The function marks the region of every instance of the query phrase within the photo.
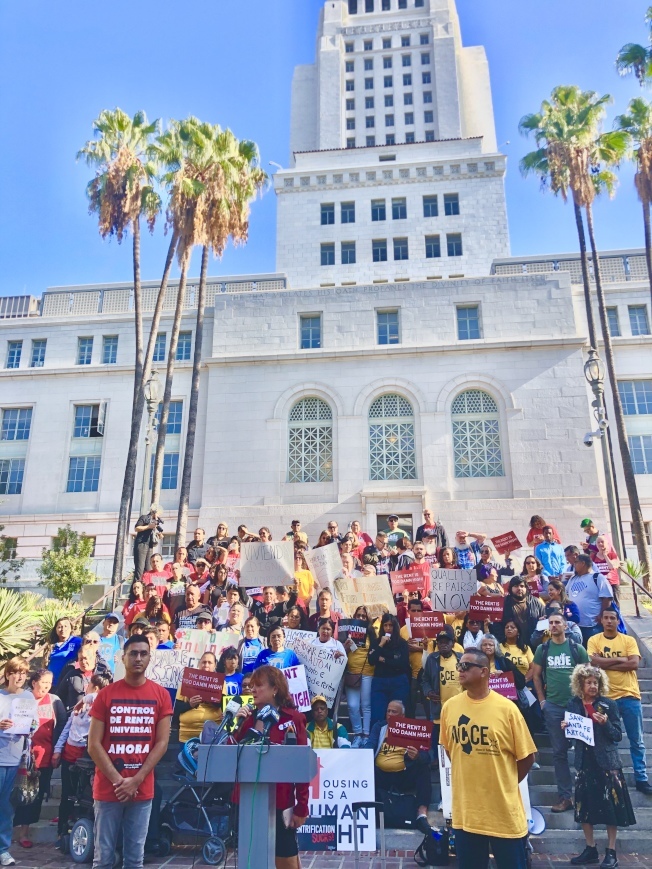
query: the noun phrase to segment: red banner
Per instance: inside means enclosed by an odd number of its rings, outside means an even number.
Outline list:
[[[489,688],[499,694],[511,700],[517,700],[517,690],[515,686],[514,677],[513,673],[509,672],[497,673],[489,677]]]
[[[442,631],[445,626],[445,622],[444,615],[440,612],[423,612],[414,614],[410,618],[410,625],[411,635],[413,639],[434,638]]]
[[[419,592],[425,596],[428,580],[430,576],[430,564],[426,564],[414,565],[402,571],[391,572],[390,577],[391,585],[393,594]]]
[[[433,723],[423,719],[414,719],[402,717],[391,718],[387,728],[386,741],[388,745],[398,747],[413,747],[422,751],[430,751]]]
[[[517,550],[523,547],[514,531],[510,531],[510,532],[491,538],[495,548],[499,554],[503,554]]]
[[[186,667],[183,673],[181,688],[181,694],[188,699],[195,696],[200,696],[203,701],[214,703],[221,703],[225,676],[221,673],[214,673]]]
[[[476,594],[471,596],[468,610],[469,618],[480,620],[500,621],[503,616],[505,599],[503,595],[493,595],[485,596]]]
[[[533,580],[527,580],[527,584],[533,596],[540,597],[540,590],[539,592],[540,585],[539,580],[535,579]]]

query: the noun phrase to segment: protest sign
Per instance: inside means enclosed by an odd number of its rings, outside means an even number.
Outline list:
[[[430,565],[427,563],[417,565],[415,564],[404,570],[390,573],[391,586],[393,594],[419,592],[425,597],[428,587],[428,580],[430,576]]]
[[[377,576],[343,577],[336,580],[334,584],[337,599],[346,617],[351,618],[359,606],[365,606],[367,610],[370,620],[374,620],[386,612],[396,615],[396,609],[392,593],[386,575]]]
[[[515,685],[513,672],[501,672],[489,676],[489,688],[499,694],[510,700],[517,700],[518,696]]]
[[[594,728],[592,719],[575,713],[565,712],[565,720],[567,723],[565,730],[565,736],[569,739],[578,739],[593,747],[595,743]]]
[[[354,851],[352,805],[356,802],[367,802],[374,799],[374,753],[371,749],[347,750],[319,749],[315,751],[318,759],[317,773],[309,785],[309,817],[299,833],[306,827],[317,826],[317,819],[324,818],[335,819],[337,823],[337,851]],[[374,851],[376,846],[376,822],[374,809],[362,809],[358,814],[358,838],[360,851]]]
[[[421,751],[430,751],[433,723],[424,719],[413,719],[400,716],[392,718],[387,727],[386,739],[387,745],[402,747],[413,747]]]
[[[38,720],[38,712],[37,701],[30,697],[25,697],[17,696],[12,699],[11,705],[10,718],[14,724],[3,733],[14,735],[27,735],[30,733],[34,719]]]
[[[504,606],[505,599],[503,595],[495,595],[485,596],[473,594],[470,599],[468,610],[469,618],[483,621],[486,619],[493,622],[497,622],[501,620],[503,616]]]
[[[289,692],[297,709],[302,713],[311,709],[310,696],[308,687],[305,667],[301,665],[292,667],[284,668],[283,672],[288,680]]]
[[[294,583],[294,546],[292,541],[282,541],[278,542],[253,542],[241,544],[241,554],[239,567],[240,573],[240,585],[244,587],[256,587],[272,585],[288,585]]]
[[[431,585],[430,600],[434,610],[447,613],[463,610],[468,610],[470,597],[477,592],[477,580],[474,572],[469,570],[437,568],[431,567]]]
[[[305,668],[306,680],[311,697],[322,695],[326,698],[329,708],[332,706],[347,663],[346,655],[335,660],[334,654],[335,650],[326,644],[315,642],[315,634],[311,632],[289,629],[285,629],[285,642],[286,648],[293,650],[301,663]]]
[[[343,644],[350,638],[358,648],[364,647],[366,643],[368,623],[362,620],[346,619],[340,619],[338,623],[338,640]]]
[[[435,638],[438,634],[445,626],[445,620],[442,612],[422,612],[420,613],[413,613],[406,621],[410,638],[418,639],[427,638]]]
[[[187,666],[196,667],[204,652],[213,652],[218,660],[224,649],[232,646],[237,649],[241,638],[239,633],[228,631],[204,631],[196,629],[179,629],[175,635],[178,649],[189,653],[190,657]]]
[[[496,550],[499,554],[503,554],[517,550],[523,547],[514,531],[511,531],[504,534],[491,538],[493,544]]]
[[[529,589],[533,596],[540,597],[540,587],[539,580],[535,579],[533,580],[528,580],[527,585]]]
[[[445,820],[452,820],[452,773],[451,762],[443,745],[438,744],[438,752],[440,775],[440,782],[442,798],[442,812]]]
[[[181,691],[182,696],[189,698],[196,696],[200,696],[204,702],[219,703],[222,699],[224,680],[224,674],[204,671],[188,667],[184,669],[182,676]]]
[[[309,569],[321,588],[327,588],[332,589],[334,580],[342,575],[342,562],[339,550],[338,544],[334,542],[325,546],[310,550],[304,550],[304,556]]]
[[[154,650],[146,674],[147,678],[165,688],[178,689],[182,682],[183,672],[185,668],[193,665],[194,658],[190,650],[174,649]]]
[[[322,817],[310,817],[303,826],[298,829],[297,834],[298,846],[300,851],[335,851],[337,848],[337,820],[336,816],[324,816]]]

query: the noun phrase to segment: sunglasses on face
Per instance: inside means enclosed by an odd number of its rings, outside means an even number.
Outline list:
[[[93,639],[89,640],[85,640],[83,641],[83,645],[98,644],[99,644],[99,640]]]
[[[459,672],[466,672],[475,667],[480,668],[478,669],[483,669],[482,665],[480,665],[474,662],[466,662],[462,661],[457,663],[456,667]]]

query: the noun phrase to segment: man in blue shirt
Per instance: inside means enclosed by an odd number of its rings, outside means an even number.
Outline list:
[[[557,577],[564,573],[566,566],[566,559],[563,547],[554,541],[554,529],[549,526],[545,526],[542,530],[544,541],[536,546],[535,551],[535,555],[539,560],[543,566],[542,575],[548,577]]]

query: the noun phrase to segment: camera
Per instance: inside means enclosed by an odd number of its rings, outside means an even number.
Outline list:
[[[160,534],[162,534],[164,525],[163,521],[161,518],[157,518],[156,523],[156,532]]]
[[[588,447],[592,447],[594,442],[594,438],[593,433],[587,433],[584,437],[583,441],[584,445]]]

